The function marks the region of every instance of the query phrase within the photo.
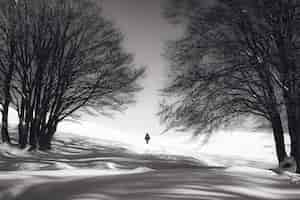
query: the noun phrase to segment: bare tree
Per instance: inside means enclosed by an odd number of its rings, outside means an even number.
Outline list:
[[[8,131],[8,112],[11,99],[11,84],[13,76],[14,69],[15,47],[16,46],[15,39],[15,33],[16,19],[13,13],[15,13],[16,4],[15,1],[9,0],[2,0],[0,3],[1,4],[0,9],[1,9],[0,14],[0,46],[1,44],[0,51],[0,75],[1,86],[0,84],[1,90],[1,103],[2,125],[1,129],[2,141],[5,142],[10,143],[10,139]]]
[[[262,117],[271,123],[276,146],[277,157],[279,162],[283,161],[286,155],[282,124],[280,113],[283,108],[281,87],[277,83],[276,77],[278,73],[270,61],[275,57],[273,41],[269,37],[268,31],[262,28],[263,20],[257,11],[258,4],[247,1],[217,1],[213,4],[209,4],[205,1],[188,1],[192,5],[183,6],[189,9],[187,15],[185,11],[167,12],[167,16],[172,19],[176,16],[177,21],[185,23],[186,32],[183,38],[170,43],[168,50],[168,56],[171,61],[171,68],[173,76],[173,82],[163,91],[167,95],[182,97],[171,104],[163,105],[161,113],[162,120],[168,124],[170,128],[177,127],[192,128],[198,133],[218,127],[231,121],[235,118],[249,114]]]
[[[288,122],[289,133],[291,138],[291,155],[296,158],[297,166],[297,172],[300,173],[300,137],[299,133],[300,127],[299,128],[300,112],[300,72],[299,63],[300,31],[300,5],[298,1],[294,0],[280,0],[272,1],[266,0],[261,2],[261,6],[259,10],[264,19],[264,28],[268,30],[270,37],[272,37],[274,48],[274,53],[277,57],[273,57],[272,62],[273,66],[278,72],[276,79],[283,92]]]
[[[125,52],[122,46],[123,36],[114,26],[111,22],[102,17],[101,10],[95,1],[89,0],[78,1],[74,0],[63,1],[59,0],[19,0],[15,14],[17,18],[16,35],[15,71],[13,82],[12,102],[19,114],[19,142],[22,148],[29,142],[31,149],[39,148],[45,150],[51,148],[51,141],[56,131],[58,123],[67,118],[79,115],[83,112],[93,112],[104,113],[110,110],[124,110],[129,103],[134,102],[134,94],[141,89],[136,80],[144,74],[144,68],[136,69],[132,63],[132,55]]]

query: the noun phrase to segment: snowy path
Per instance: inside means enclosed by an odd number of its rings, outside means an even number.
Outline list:
[[[67,178],[57,179],[39,180],[44,183],[37,184],[27,188],[14,198],[6,196],[5,200],[102,200],[176,200],[192,200],[196,199],[211,200],[223,200],[232,199],[241,200],[254,199],[277,200],[300,199],[300,185],[292,184],[286,179],[266,171],[249,172],[241,170],[207,169],[171,169],[167,170],[152,171],[140,174],[105,176],[71,179]]]
[[[248,200],[286,200],[291,199],[300,200],[300,184],[291,183],[289,175],[278,175],[270,171],[266,163],[233,158],[220,157],[211,155],[197,154],[197,159],[192,157],[171,155],[167,152],[155,151],[146,148],[141,152],[126,151],[127,149],[118,145],[106,143],[95,143],[86,141],[80,138],[73,138],[69,140],[57,140],[53,151],[46,153],[38,152],[33,154],[10,148],[6,146],[0,146],[0,200],[202,200]],[[229,166],[229,168],[215,166]]]

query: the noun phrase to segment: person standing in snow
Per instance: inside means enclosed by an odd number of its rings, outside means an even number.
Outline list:
[[[150,139],[150,136],[147,132],[145,136],[146,144],[148,144]]]

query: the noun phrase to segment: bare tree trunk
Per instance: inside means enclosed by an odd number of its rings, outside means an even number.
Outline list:
[[[29,133],[29,138],[30,150],[35,150],[37,147],[38,142],[37,137],[36,127],[36,123],[34,119],[31,124],[31,125]]]
[[[300,147],[299,149],[300,145],[300,134],[299,136],[298,131],[296,135],[295,133],[295,141],[296,139],[295,146],[296,144],[295,153],[295,159],[297,167],[296,169],[296,173],[300,174]],[[297,131],[300,130],[300,125],[297,125]]]
[[[297,103],[294,108],[296,114],[295,115],[295,128],[296,126],[294,138],[295,138],[295,143],[294,141],[295,149],[295,159],[297,167],[296,169],[296,173],[300,174],[300,131],[299,133],[300,129],[300,104],[298,103]],[[300,100],[300,94],[298,94],[298,96],[296,100],[296,102],[299,102]]]
[[[39,142],[39,149],[43,151],[46,151],[51,149],[51,141],[52,139],[49,134],[45,134],[41,135]]]
[[[19,134],[18,132],[19,138],[18,140],[19,146],[22,150],[23,149],[26,147],[26,142],[25,142],[26,140],[24,136],[25,136],[25,134],[24,125],[21,121],[18,126],[18,130]]]
[[[5,77],[6,79],[4,83],[4,99],[2,115],[2,128],[1,126],[2,141],[6,143],[11,143],[8,131],[8,115],[10,100],[10,87],[12,76],[13,70],[14,70],[12,65],[10,65],[9,68],[9,70]]]
[[[282,125],[282,122],[279,113],[278,113],[274,115],[271,120],[273,131],[273,133],[275,144],[277,158],[279,163],[283,161],[287,156],[284,139],[284,133]]]
[[[7,143],[11,143],[8,131],[8,105],[4,105],[3,107],[2,118],[2,123],[1,132],[2,138],[2,142]],[[5,104],[7,104],[6,102]]]
[[[296,172],[296,173],[300,174],[300,148],[298,148],[296,150],[296,154],[295,158],[297,167]],[[297,133],[296,138],[297,140],[296,145],[299,147],[300,147],[300,138],[298,134]]]
[[[46,135],[48,135],[47,140],[47,144],[46,142],[47,149],[51,149],[51,143],[53,139],[55,132],[56,134],[57,128],[57,124],[53,125],[50,129],[48,134]]]
[[[55,125],[48,125],[48,128],[47,126],[46,130],[43,135],[42,134],[39,141],[40,149],[41,150],[50,150],[51,148],[51,143],[54,135],[57,129],[57,123],[53,124]]]
[[[297,145],[297,137],[296,139],[297,133],[297,122],[296,115],[295,106],[289,105],[287,107],[287,111],[288,127],[291,145],[290,156],[294,157],[294,158],[296,157]]]
[[[37,148],[37,144],[38,144],[36,132],[35,128],[36,124],[35,121],[33,108],[31,104],[29,102],[28,107],[27,114],[28,114],[26,123],[28,126],[29,141],[30,149],[28,150],[35,150]]]
[[[5,143],[11,143],[8,131],[8,114],[10,101],[9,86],[10,82],[9,80],[9,84],[8,81],[5,83],[4,90],[4,101],[2,115],[2,125],[1,129],[2,141]]]
[[[26,115],[26,104],[27,106],[25,98],[22,98],[21,102],[21,106],[19,112],[19,123],[18,127],[19,133],[19,145],[21,149],[23,149],[27,146],[28,140],[27,142],[28,136],[28,124],[26,120],[27,120]]]

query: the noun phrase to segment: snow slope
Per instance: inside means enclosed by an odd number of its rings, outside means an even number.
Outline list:
[[[249,162],[256,161],[266,164],[270,167],[274,167],[277,163],[273,138],[271,133],[265,129],[263,130],[254,130],[250,128],[255,126],[250,124],[249,127],[232,130],[223,130],[211,135],[207,143],[202,141],[206,139],[205,137],[191,138],[192,133],[176,133],[171,131],[165,134],[161,135],[158,133],[150,133],[151,136],[150,145],[145,145],[144,138],[145,133],[128,133],[106,127],[105,125],[94,123],[90,121],[84,121],[80,123],[65,122],[60,127],[61,131],[69,132],[83,136],[89,136],[95,140],[95,138],[117,141],[120,145],[131,150],[136,153],[142,154],[146,153],[159,154],[191,156],[195,158],[209,162],[209,164],[224,165],[228,166],[228,162],[218,162],[218,160],[210,159],[211,155],[215,155],[231,159],[230,162],[234,162],[233,165],[239,164],[244,165],[244,161],[249,160]],[[289,139],[286,135],[286,143],[289,144]],[[287,149],[289,149],[289,145],[287,145]]]
[[[260,199],[265,200],[299,199],[300,195],[299,185],[290,183],[286,178],[270,173],[264,170],[259,171],[247,168],[234,168],[225,170],[219,169],[181,169],[170,169],[150,171],[144,173],[107,176],[93,176],[77,178],[61,178],[51,179],[43,177],[23,178],[5,180],[7,184],[14,185],[1,191],[2,199],[43,200],[54,200],[52,199],[67,200],[138,200],[142,199],[147,200],[193,200],[197,199],[210,200],[225,200],[229,199],[244,200]]]
[[[299,185],[297,184],[298,176],[291,173],[276,174],[267,168],[267,163],[248,160],[231,156],[219,156],[206,154],[199,152],[193,152],[193,148],[166,147],[157,144],[136,146],[121,143],[74,136],[69,137],[60,137],[54,141],[54,149],[47,153],[41,152],[28,152],[4,145],[0,145],[0,200],[92,200],[142,200],[190,200],[199,199],[212,200],[235,199],[239,200],[250,199],[272,199],[276,200],[283,199],[300,199]]]

